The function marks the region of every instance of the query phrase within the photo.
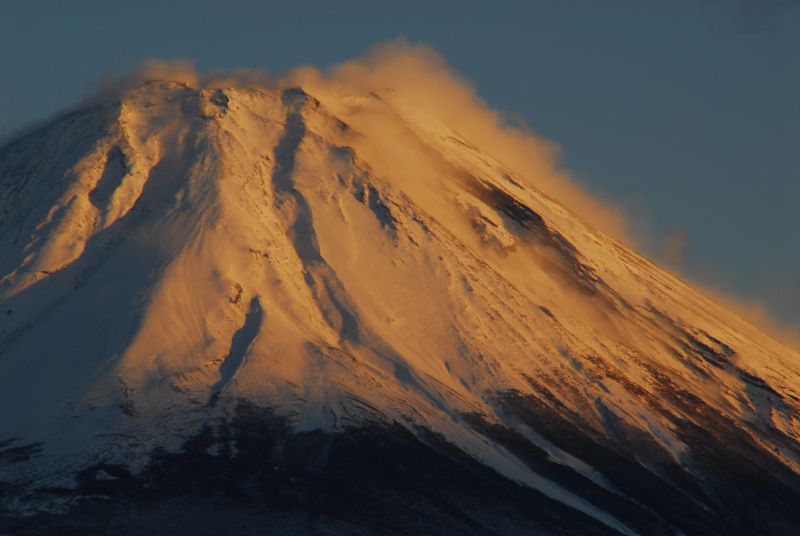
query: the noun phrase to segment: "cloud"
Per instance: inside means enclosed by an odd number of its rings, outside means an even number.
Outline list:
[[[635,244],[628,229],[630,221],[615,203],[600,200],[575,184],[571,176],[559,167],[560,147],[534,135],[519,118],[491,108],[477,95],[473,84],[447,64],[444,57],[430,47],[401,38],[373,46],[356,59],[320,69],[313,66],[300,66],[278,78],[263,70],[219,70],[203,73],[197,72],[192,59],[159,60],[149,59],[127,76],[118,78],[113,70],[96,83],[82,104],[119,100],[129,91],[150,80],[165,79],[204,89],[253,87],[271,90],[300,86],[310,93],[342,93],[367,95],[390,90],[462,136],[476,146],[512,169],[531,184],[560,202],[592,225],[630,246]],[[800,348],[790,330],[779,329],[761,307],[741,303],[733,298],[705,290],[719,302],[782,340]],[[681,265],[688,240],[686,229],[678,228],[665,237],[662,248],[640,243],[638,249],[661,251],[664,259],[674,265]],[[762,8],[772,13],[788,2],[744,0],[733,4],[757,11]],[[437,171],[435,161],[417,165],[416,171],[422,176]],[[394,158],[386,168],[413,165],[394,155],[384,155],[387,160]],[[406,136],[395,124],[384,131],[387,136]]]
[[[124,77],[116,78],[116,68],[110,69],[101,79],[91,85],[84,99],[84,104],[119,100],[132,90],[151,80],[167,80],[184,83],[192,87],[205,88],[223,88],[227,87],[244,88],[255,87],[269,89],[276,89],[279,83],[268,71],[251,69],[223,69],[202,73],[195,68],[195,60],[191,58],[168,59],[147,58],[140,66]]]
[[[800,353],[800,323],[782,322],[775,318],[760,301],[753,301],[731,296],[713,288],[693,285],[702,293],[710,298],[718,304],[751,324],[766,334]]]
[[[247,69],[219,70],[203,73],[197,71],[192,59],[147,59],[136,70],[119,79],[112,69],[91,87],[81,106],[122,99],[131,90],[150,80],[167,79],[203,89],[222,88],[258,88],[276,90],[299,86],[312,94],[316,91],[367,95],[373,92],[389,89],[450,128],[527,179],[533,185],[559,201],[592,225],[628,245],[634,244],[625,227],[625,217],[616,205],[600,201],[575,184],[569,174],[559,169],[560,148],[556,144],[534,136],[518,115],[493,110],[477,95],[471,82],[447,64],[443,56],[427,45],[410,43],[403,37],[375,45],[353,60],[332,65],[321,70],[313,66],[301,66],[280,77],[274,77],[268,71]]]
[[[312,67],[299,68],[290,73],[283,81],[315,90],[365,94],[390,88],[403,98],[461,135],[486,153],[493,156],[527,179],[534,186],[555,198],[594,226],[629,245],[633,243],[625,228],[625,218],[616,206],[599,201],[574,184],[569,174],[558,169],[560,149],[556,144],[534,136],[517,115],[509,116],[501,111],[493,110],[476,94],[473,84],[447,64],[443,57],[430,47],[420,44],[411,44],[403,38],[371,47],[359,58],[320,71]]]
[[[684,255],[686,247],[689,241],[688,232],[684,227],[677,227],[665,236],[663,240],[664,245],[662,255],[665,261],[669,264],[680,267],[684,264]]]

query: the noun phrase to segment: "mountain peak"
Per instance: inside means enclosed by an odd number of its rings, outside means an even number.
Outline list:
[[[749,535],[757,515],[737,510],[746,502],[738,478],[760,488],[776,514],[775,534],[797,514],[783,507],[800,497],[799,356],[727,312],[651,262],[593,228],[520,175],[441,122],[391,93],[369,96],[286,90],[195,89],[177,82],[154,80],[131,91],[113,113],[87,109],[38,132],[12,151],[0,152],[0,302],[0,407],[16,408],[0,425],[2,478],[19,491],[5,506],[54,509],[54,496],[33,491],[67,486],[77,498],[88,492],[80,477],[148,479],[157,464],[179,458],[205,437],[204,456],[237,464],[235,453],[254,449],[261,430],[320,455],[307,463],[324,474],[331,439],[369,429],[385,441],[415,441],[419,452],[457,452],[462,469],[479,460],[497,478],[520,485],[611,534],[687,532],[719,522]],[[627,517],[620,504],[635,505],[636,517]]]

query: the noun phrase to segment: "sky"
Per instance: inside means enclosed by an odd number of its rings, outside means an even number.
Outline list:
[[[198,70],[241,68],[265,69],[277,75],[304,63],[320,67],[352,59],[372,45],[402,36],[434,48],[471,83],[490,108],[504,111],[511,121],[560,146],[559,165],[590,193],[621,208],[639,250],[687,280],[761,307],[783,327],[800,332],[800,0],[574,0],[510,2],[428,1],[225,2],[80,1],[62,2],[0,0],[0,139],[9,140],[16,131],[55,116],[93,90],[103,78],[124,76],[148,58],[193,58]]]

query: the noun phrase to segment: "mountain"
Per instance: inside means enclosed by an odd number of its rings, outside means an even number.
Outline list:
[[[199,89],[177,82],[151,81],[113,101],[78,110],[0,149],[0,480],[0,534],[295,534],[794,535],[800,525],[800,356],[706,298],[650,261],[597,230],[536,187],[536,176],[523,177],[397,93],[345,94],[309,90]]]

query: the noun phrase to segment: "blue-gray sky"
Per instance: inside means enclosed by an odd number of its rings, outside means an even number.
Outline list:
[[[511,2],[426,1],[260,2],[158,2],[86,1],[56,2],[0,0],[0,138],[77,102],[84,93],[111,68],[124,75],[146,58],[195,58],[198,70],[240,67],[266,69],[276,74],[300,64],[325,65],[354,58],[370,45],[405,35],[412,42],[425,42],[443,54],[449,63],[474,83],[477,92],[493,108],[518,114],[537,134],[562,146],[562,165],[593,193],[616,203],[626,211],[647,255],[670,265],[688,279],[765,305],[778,320],[800,332],[800,2],[791,0],[571,0]]]

